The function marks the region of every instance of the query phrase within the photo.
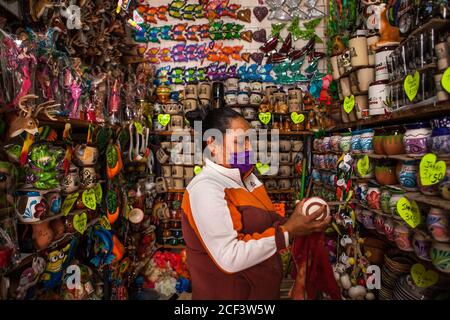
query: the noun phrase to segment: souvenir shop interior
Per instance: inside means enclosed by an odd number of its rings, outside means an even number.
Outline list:
[[[230,108],[240,113],[258,133],[277,133],[278,141],[268,141],[269,149],[278,151],[278,165],[259,158],[254,170],[280,215],[290,217],[298,200],[315,197],[326,200],[333,220],[325,232],[326,263],[330,282],[337,286],[342,300],[441,300],[450,298],[450,8],[449,0],[172,0],[0,0],[0,300],[190,300],[192,285],[182,228],[182,199],[187,185],[202,170],[203,160],[193,156],[200,146],[192,140],[195,125],[209,109]],[[281,299],[330,299],[326,292],[315,297],[305,295],[302,290],[315,280],[297,264],[295,254],[289,247],[281,252],[284,276],[280,292]]]

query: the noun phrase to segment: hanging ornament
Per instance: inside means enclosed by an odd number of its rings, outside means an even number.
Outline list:
[[[303,1],[305,8],[306,6],[306,10],[301,10],[306,14],[306,18],[304,19],[322,18],[325,16],[324,12],[321,11],[316,8],[317,2],[317,0],[305,0]]]
[[[248,23],[251,23],[251,10],[249,9],[242,9],[244,10],[239,10],[237,13],[237,19]]]
[[[292,17],[285,9],[284,11],[283,5],[285,2],[285,0],[267,0],[266,3],[270,8],[270,13],[268,19],[271,20],[288,21],[292,19]]]
[[[283,29],[285,28],[286,24],[287,23],[275,23],[277,24],[272,24],[271,35],[273,37],[278,37]]]
[[[245,52],[241,54],[241,56],[242,60],[248,63],[250,62],[250,58],[251,54],[247,52]]]
[[[251,30],[246,31],[242,32],[240,34],[240,39],[241,39],[248,42],[252,42],[252,36],[253,34]]]
[[[267,7],[262,6],[258,6],[253,8],[253,13],[256,18],[259,22],[262,22],[266,17],[269,13],[269,11]]]
[[[252,37],[254,41],[263,43],[267,41],[266,29],[261,29],[260,30],[253,32],[253,33]]]

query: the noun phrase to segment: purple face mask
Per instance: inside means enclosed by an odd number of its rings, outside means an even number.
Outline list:
[[[241,152],[231,153],[230,156],[230,167],[238,169],[240,172],[241,176],[243,176],[249,172],[254,168],[252,163],[251,163],[253,156],[253,155],[252,151],[244,151],[246,152]]]

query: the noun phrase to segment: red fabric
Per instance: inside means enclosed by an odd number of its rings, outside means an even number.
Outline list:
[[[323,293],[327,294],[332,299],[337,300],[341,300],[340,290],[336,282],[330,262],[328,252],[325,243],[325,236],[323,232],[319,232],[301,237],[297,237],[294,241],[291,252],[294,263],[294,267],[292,272],[292,276],[295,281],[294,285],[291,291],[291,298],[295,300],[315,300]]]

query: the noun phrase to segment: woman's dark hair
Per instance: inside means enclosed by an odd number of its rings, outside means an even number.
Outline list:
[[[223,133],[229,128],[231,120],[239,118],[245,119],[242,115],[234,110],[228,107],[220,107],[222,108],[213,109],[208,112],[203,120],[202,125],[202,135],[206,131],[210,129],[216,129]]]

